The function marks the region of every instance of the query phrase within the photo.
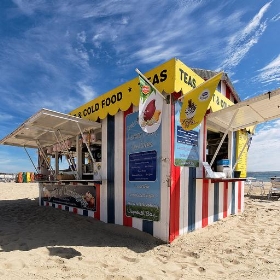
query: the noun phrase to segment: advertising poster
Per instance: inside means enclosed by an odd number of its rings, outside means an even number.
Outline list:
[[[138,112],[136,112],[126,116],[126,191],[125,195],[126,199],[126,216],[135,217],[146,220],[159,221],[160,217],[160,182],[161,174],[160,169],[161,147],[161,125],[154,133],[147,133],[143,131],[139,125],[138,118]]]
[[[161,117],[163,105],[163,98],[157,91],[157,90],[148,83],[145,78],[139,75],[140,86],[140,90],[139,113],[139,125],[145,132],[150,133],[155,132],[159,127],[161,123]]]
[[[192,130],[187,131],[182,128],[180,120],[180,114],[182,106],[182,102],[178,101],[175,104],[175,138],[174,157],[175,157],[174,161],[176,166],[199,167],[199,136],[200,124]]]
[[[240,177],[245,178],[247,174],[247,161],[248,151],[247,147],[242,151],[243,148],[246,144],[248,140],[248,135],[246,131],[247,130],[241,130],[236,132],[237,138],[236,157],[237,160],[239,157],[239,160],[236,166],[235,170],[237,171],[241,171]]]
[[[43,187],[41,196],[44,201],[66,205],[68,206],[80,208],[88,210],[96,211],[96,186],[78,185],[47,185]]]

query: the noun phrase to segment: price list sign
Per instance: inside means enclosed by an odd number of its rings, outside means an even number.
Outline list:
[[[175,133],[174,137],[175,141],[174,154],[174,162],[176,166],[199,167],[199,135],[200,125],[193,129],[194,130],[187,131],[183,129],[180,122],[181,102],[177,101],[175,104]]]
[[[161,155],[161,125],[154,133],[147,133],[142,130],[138,122],[138,112],[126,115],[126,179],[125,183],[126,213],[127,216],[140,218],[144,220],[159,221],[160,217],[160,193],[161,163],[160,159]]]

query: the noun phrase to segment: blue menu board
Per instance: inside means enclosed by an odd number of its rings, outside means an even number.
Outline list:
[[[174,162],[175,166],[199,167],[199,135],[200,125],[193,129],[194,130],[187,131],[182,128],[180,121],[180,113],[182,104],[179,100],[175,104],[175,138],[174,157],[175,157]]]
[[[147,152],[142,152],[130,154],[129,157],[129,181],[156,181],[156,172],[157,156],[157,152],[155,151],[145,151]]]
[[[159,221],[160,217],[160,202],[161,160],[160,162],[161,154],[161,124],[155,132],[151,133],[147,133],[142,130],[138,123],[138,112],[135,112],[126,116],[126,190],[125,195],[126,201],[126,214],[127,216],[140,218],[146,220]]]

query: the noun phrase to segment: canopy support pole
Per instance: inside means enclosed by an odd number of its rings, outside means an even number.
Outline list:
[[[66,158],[68,162],[70,168],[72,172],[73,172],[76,179],[79,180],[79,174],[77,172],[76,165],[74,161],[73,161],[71,156],[68,150],[67,146],[65,142],[65,139],[64,141],[61,133],[60,130],[57,130],[58,133],[61,139],[61,141],[59,141],[59,139],[54,131],[54,134],[55,136],[58,142],[58,143],[63,144],[63,150],[67,153]]]
[[[223,136],[220,142],[212,159],[210,164],[211,168],[219,151],[228,133],[230,129],[231,125],[233,122],[236,116],[238,111],[239,111],[239,109],[237,110],[236,111],[232,117],[231,121],[230,122],[226,131],[225,131]]]
[[[89,146],[86,140],[85,143],[88,151],[93,163],[96,162],[93,156]],[[78,122],[77,121],[77,125],[80,131],[82,138],[83,136],[83,131],[82,131],[80,126]],[[93,173],[95,173],[94,166],[93,164]]]
[[[92,162],[95,162],[95,160],[92,154],[89,146],[87,142],[85,141],[86,146],[92,160]],[[79,129],[82,136],[83,136],[83,132],[80,127],[79,123],[77,121],[77,125]]]
[[[27,150],[25,146],[23,146],[23,147],[29,158],[33,166],[37,173],[39,173],[37,168],[36,167],[31,157],[30,156],[30,155]]]
[[[39,150],[39,153],[40,151],[42,155],[44,160],[45,160],[45,161],[47,165],[50,170],[52,176],[53,175],[54,177],[55,173],[55,172],[52,167],[50,163],[48,162],[47,157],[39,141],[40,140],[36,140]]]

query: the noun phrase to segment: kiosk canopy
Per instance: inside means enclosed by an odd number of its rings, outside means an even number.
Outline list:
[[[218,111],[210,113],[207,117],[207,125],[211,127],[215,128],[223,132],[227,131],[235,131],[251,127],[261,123],[280,118],[280,88],[275,90],[258,96],[238,103]]]
[[[64,141],[68,139],[79,135],[83,131],[87,130],[100,128],[101,124],[99,123],[83,119],[73,116],[46,109],[43,108],[31,117],[10,134],[1,140],[0,139],[0,144],[13,146],[17,146],[33,148],[37,148],[39,142],[42,147],[47,147],[57,143],[57,134],[58,132]]]

